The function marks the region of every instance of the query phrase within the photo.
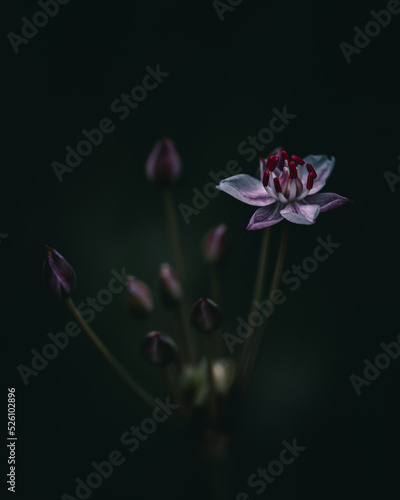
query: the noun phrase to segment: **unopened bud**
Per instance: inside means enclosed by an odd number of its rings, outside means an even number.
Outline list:
[[[69,297],[75,288],[77,279],[74,271],[70,264],[65,259],[65,258],[54,249],[48,246],[46,246],[47,255],[44,264],[42,274],[42,278],[45,285],[52,295],[59,299],[65,299]]]
[[[165,138],[158,141],[155,145],[147,160],[146,166],[145,168],[148,179],[157,184],[163,186],[168,186],[174,184],[180,175],[181,171],[181,159],[171,139]]]
[[[209,232],[207,234],[204,239],[204,243],[203,243],[205,259],[208,263],[213,264],[218,264],[222,263],[227,254],[228,250],[228,246],[227,227],[225,224],[222,224],[217,227]]]
[[[159,289],[160,299],[164,306],[170,309],[176,309],[181,304],[182,298],[182,289],[180,281],[175,271],[167,264],[162,264],[160,269],[159,282]]]
[[[215,331],[220,325],[222,320],[222,315],[219,306],[209,299],[207,298],[200,298],[193,306],[190,315],[190,321],[191,325],[199,331],[203,333],[211,333]]]
[[[148,286],[142,282],[131,276],[126,276],[126,284],[125,295],[128,307],[133,317],[140,319],[145,319],[153,312],[153,299],[152,294]]]
[[[168,336],[160,332],[154,331],[147,334],[142,345],[142,354],[145,360],[152,365],[163,366],[167,366],[175,360],[177,353],[177,347],[173,340]]]

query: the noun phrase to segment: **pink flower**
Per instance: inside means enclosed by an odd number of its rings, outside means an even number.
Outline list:
[[[324,155],[311,155],[302,159],[292,154],[290,159],[286,151],[276,150],[278,155],[272,155],[266,160],[260,160],[260,180],[245,174],[239,174],[221,181],[217,188],[222,191],[247,204],[260,207],[253,215],[246,230],[257,230],[277,224],[284,219],[297,224],[313,225],[319,213],[327,211],[347,203],[348,199],[333,193],[318,193],[324,186],[333,168],[335,160]]]

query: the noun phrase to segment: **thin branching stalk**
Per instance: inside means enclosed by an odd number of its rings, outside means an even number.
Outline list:
[[[271,228],[269,227],[264,230],[263,239],[259,257],[259,263],[258,263],[256,280],[253,295],[253,300],[251,308],[251,312],[256,311],[255,302],[260,302],[262,294],[266,271],[269,251]],[[243,377],[248,365],[252,345],[254,342],[254,328],[251,326],[243,347],[239,364],[238,375],[238,380],[239,384]]]
[[[172,375],[169,367],[161,367],[162,373],[166,381],[168,389],[172,397],[179,406],[179,410],[184,420],[187,421],[190,419],[190,413],[184,401],[180,390],[173,376]]]
[[[211,299],[222,309],[221,284],[220,273],[217,265],[211,263],[210,268],[211,296]],[[216,357],[222,356],[223,352],[222,333],[222,329],[220,326],[214,334],[213,338],[214,346],[214,350]]]
[[[260,327],[253,344],[253,348],[250,354],[250,359],[248,364],[248,368],[243,378],[243,390],[245,390],[249,383],[265,338],[268,324],[269,316],[267,316]],[[272,292],[277,289],[280,283],[282,275],[288,241],[289,223],[285,221],[283,225],[279,250],[275,269],[272,282],[270,288],[268,297],[270,297]]]
[[[186,362],[194,359],[194,355],[192,345],[189,341],[188,335],[186,333],[186,328],[184,314],[182,304],[173,312],[174,316],[174,323],[176,334],[177,342],[180,349],[179,355],[182,362]]]
[[[183,289],[185,289],[185,272],[183,256],[181,249],[177,219],[172,194],[169,189],[164,189],[164,201],[167,217],[174,259],[174,264],[177,270],[181,280]],[[183,347],[184,351],[185,361],[193,362],[195,359],[194,345],[185,321],[183,315],[180,320],[181,324],[180,325],[182,337],[185,338]],[[183,308],[186,309],[185,304],[183,304]]]
[[[206,334],[206,346],[207,368],[207,378],[208,384],[209,400],[211,417],[212,421],[216,422],[217,416],[217,408],[216,395],[215,382],[213,370],[214,351],[213,346],[213,334]]]
[[[152,408],[156,408],[157,405],[151,395],[136,382],[130,374],[119,362],[98,337],[82,317],[79,311],[76,307],[72,299],[69,298],[65,300],[66,304],[72,315],[85,333],[107,360],[130,387],[144,402]]]

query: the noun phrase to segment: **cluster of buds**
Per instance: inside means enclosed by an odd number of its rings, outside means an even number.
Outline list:
[[[176,270],[167,263],[161,264],[158,275],[158,297],[161,304],[170,311],[175,323],[174,333],[170,336],[150,326],[155,305],[150,287],[132,275],[126,277],[125,298],[128,309],[133,318],[143,322],[146,329],[141,346],[141,354],[145,361],[162,369],[172,396],[183,410],[181,416],[199,424],[205,441],[207,435],[212,436],[214,452],[219,446],[217,435],[246,383],[250,374],[264,337],[261,330],[259,335],[247,336],[238,369],[233,358],[226,359],[218,352],[221,346],[216,342],[222,321],[221,309],[214,300],[220,302],[218,276],[220,266],[225,263],[229,248],[226,224],[221,224],[208,231],[203,240],[203,256],[212,278],[213,301],[209,298],[199,298],[188,311],[185,304],[182,255],[179,244],[178,230],[170,189],[180,177],[182,166],[180,157],[171,139],[165,138],[157,142],[147,160],[145,171],[148,178],[152,183],[163,188],[167,215],[169,223]],[[295,155],[289,156],[282,148],[278,148],[266,159],[260,160],[260,170],[258,179],[242,174],[223,180],[217,188],[247,204],[259,207],[250,221],[248,229],[264,229],[285,219],[296,224],[312,224],[320,212],[330,210],[346,203],[347,199],[333,193],[319,193],[334,166],[334,160],[322,155],[312,155],[303,159]],[[52,295],[59,299],[65,299],[85,330],[85,321],[73,307],[70,297],[76,285],[76,275],[70,264],[54,249],[47,247],[43,273],[43,281]],[[88,334],[103,353],[143,399],[153,402],[129,375],[116,361],[90,328]],[[282,273],[283,257],[286,248],[287,234],[283,229],[277,264],[271,289],[275,289]],[[259,269],[261,278],[256,289],[254,304],[261,298],[266,251],[262,249]],[[205,353],[198,355],[199,343],[192,335],[189,325],[205,339]],[[265,233],[265,246],[269,241],[269,233]],[[220,438],[225,439],[225,433],[220,431]]]

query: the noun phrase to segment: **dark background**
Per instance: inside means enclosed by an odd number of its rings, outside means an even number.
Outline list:
[[[10,31],[20,33],[22,15],[30,19],[38,9],[36,2],[18,1],[3,7],[1,29],[4,52],[2,77],[4,105],[0,211],[0,232],[10,235],[0,245],[4,382],[3,399],[6,414],[6,387],[17,387],[17,498],[55,499],[66,493],[74,496],[76,476],[84,479],[92,470],[91,461],[103,461],[113,449],[123,450],[126,461],[90,498],[97,499],[209,498],[208,473],[181,428],[164,424],[132,455],[118,442],[122,433],[148,416],[148,410],[135,399],[83,335],[71,340],[69,346],[25,387],[16,369],[19,364],[29,365],[33,348],[42,349],[48,332],[62,331],[69,317],[63,305],[47,296],[40,283],[45,243],[57,248],[72,264],[80,280],[74,298],[77,303],[105,288],[113,270],[124,268],[153,287],[160,262],[172,260],[162,200],[144,177],[144,163],[157,138],[172,136],[183,158],[184,174],[175,192],[175,202],[192,204],[192,188],[202,189],[210,180],[208,172],[224,170],[229,160],[238,160],[244,172],[254,174],[258,161],[249,163],[237,151],[238,144],[268,125],[274,107],[298,115],[265,149],[265,157],[273,147],[283,145],[290,153],[334,155],[337,163],[326,190],[349,197],[353,203],[320,216],[313,227],[292,226],[285,269],[313,254],[317,237],[330,237],[342,246],[295,292],[287,291],[288,301],[273,315],[268,338],[237,422],[237,459],[234,463],[230,499],[245,490],[253,500],[259,496],[246,485],[248,476],[278,457],[283,440],[296,440],[308,449],[259,497],[282,499],[385,498],[397,491],[399,436],[399,361],[394,361],[358,398],[349,380],[350,374],[362,375],[364,357],[373,361],[383,342],[394,341],[398,334],[398,213],[400,186],[392,193],[383,175],[386,170],[397,174],[399,147],[398,41],[400,14],[348,65],[338,45],[342,42],[353,43],[354,25],[362,28],[372,19],[369,10],[386,8],[386,2],[363,3],[271,2],[245,0],[221,22],[211,2],[122,2],[71,1],[16,55],[6,37]],[[246,316],[261,239],[260,232],[246,233],[245,228],[253,210],[222,193],[187,225],[179,219],[188,275],[189,303],[209,293],[206,268],[202,261],[200,240],[209,228],[226,221],[233,245],[223,284],[226,330],[234,333],[236,315]],[[141,326],[128,316],[121,293],[91,324],[117,357],[156,397],[165,398],[166,390],[155,371],[144,364],[137,353],[143,333]],[[65,159],[65,145],[77,146],[83,129],[94,129],[103,117],[112,117],[117,129],[60,184],[50,164]],[[148,64],[171,74],[124,122],[110,111],[110,103],[142,82]],[[168,332],[171,328],[170,318],[158,305],[154,325]],[[8,472],[4,450],[3,469]]]

